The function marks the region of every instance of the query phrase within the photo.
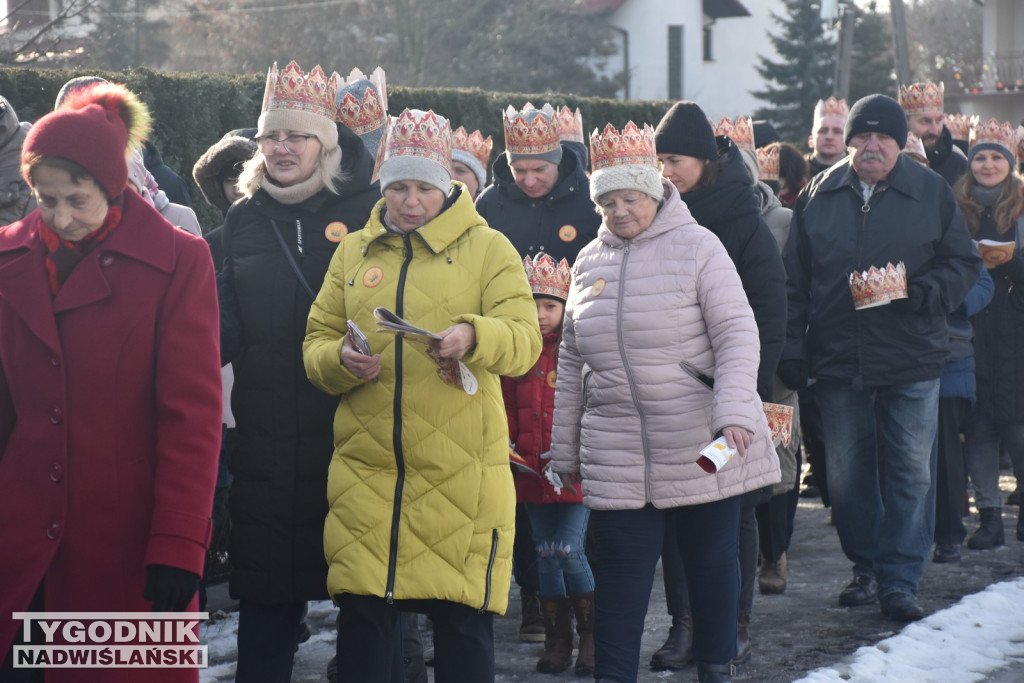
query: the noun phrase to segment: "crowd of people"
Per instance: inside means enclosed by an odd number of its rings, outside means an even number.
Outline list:
[[[1024,365],[1015,347],[1024,327],[1024,192],[1013,125],[946,114],[941,84],[915,83],[852,104],[831,96],[816,105],[806,155],[748,116],[712,122],[696,102],[677,101],[658,122],[596,123],[588,142],[579,110],[528,104],[503,111],[504,152],[491,163],[492,141],[434,111],[388,112],[384,70],[342,76],[292,64],[269,69],[261,114],[253,127],[228,131],[194,164],[193,179],[224,224],[200,228],[185,186],[147,139],[152,115],[126,87],[87,76],[64,85],[53,111],[29,125],[0,97],[0,517],[0,566],[0,681],[43,681],[43,670],[14,667],[13,646],[38,642],[7,615],[17,612],[178,612],[198,609],[215,489],[229,490],[231,596],[239,601],[236,681],[289,681],[309,600],[331,599],[338,606],[336,655],[326,675],[333,681],[425,683],[428,660],[439,683],[494,680],[494,616],[505,614],[514,578],[521,606],[520,640],[541,643],[536,671],[631,683],[642,666],[671,671],[695,664],[701,683],[727,682],[751,655],[753,594],[783,594],[798,497],[817,494],[828,507],[853,576],[836,598],[846,608],[874,605],[898,624],[926,616],[916,596],[925,565],[1006,544],[998,479],[1002,454],[1024,473]],[[659,560],[672,627],[649,663],[639,661],[644,622]],[[131,670],[50,669],[45,680],[130,680]],[[196,670],[165,668],[146,680],[197,680]],[[969,538],[963,520],[970,491],[981,523]]]

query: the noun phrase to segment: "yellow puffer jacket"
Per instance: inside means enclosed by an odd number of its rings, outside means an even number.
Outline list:
[[[308,378],[326,392],[343,396],[334,420],[335,450],[330,468],[327,493],[330,506],[324,533],[330,595],[345,593],[407,599],[443,599],[503,614],[510,586],[515,494],[508,462],[508,435],[499,376],[525,374],[537,359],[542,345],[534,301],[519,257],[507,238],[486,226],[468,195],[456,184],[457,199],[434,220],[405,236],[388,231],[382,223],[383,199],[375,206],[365,229],[348,235],[339,246],[309,317],[303,353]],[[462,321],[474,325],[477,347],[462,359],[480,382],[475,396],[443,383],[423,346],[377,330],[373,310],[380,305],[390,309],[421,328],[437,332]],[[382,354],[382,370],[376,383],[356,378],[343,367],[338,356],[349,318],[368,336],[373,352]]]

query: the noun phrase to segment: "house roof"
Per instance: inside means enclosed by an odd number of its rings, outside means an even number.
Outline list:
[[[740,0],[702,0],[704,14],[715,19],[733,17],[750,16],[750,12],[745,7]],[[579,0],[578,6],[583,12],[596,13],[611,12],[622,6],[627,0]]]

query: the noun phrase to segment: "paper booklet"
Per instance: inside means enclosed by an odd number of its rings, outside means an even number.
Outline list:
[[[462,361],[449,358],[442,358],[438,353],[438,348],[441,338],[436,334],[413,325],[386,308],[378,307],[374,311],[378,327],[381,331],[393,333],[423,346],[427,354],[436,363],[438,376],[448,385],[461,389],[471,396],[478,391],[478,381],[470,370]]]
[[[977,244],[979,253],[983,260],[986,267],[991,269],[1012,259],[1016,248],[1015,242],[1011,241],[1003,242],[986,239],[982,239]]]

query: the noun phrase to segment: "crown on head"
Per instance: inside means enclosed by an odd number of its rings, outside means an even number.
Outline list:
[[[623,128],[621,133],[610,124],[606,125],[603,134],[596,129],[592,132],[590,138],[590,154],[593,172],[612,166],[633,165],[642,165],[657,166],[657,158],[654,131],[649,124],[644,124],[642,129],[630,120]]]
[[[983,124],[978,123],[971,129],[969,147],[972,148],[980,144],[995,144],[1007,149],[1016,159],[1017,145],[1017,139],[1016,132],[1010,123],[1001,123],[995,119],[991,119]]]
[[[525,257],[523,263],[531,289],[533,294],[552,296],[563,300],[567,299],[571,281],[571,272],[568,262],[564,258],[556,264],[552,257],[543,252],[539,252],[533,258]]]
[[[950,132],[951,136],[954,140],[969,141],[970,129],[978,123],[980,119],[977,115],[969,117],[961,114],[952,115],[946,114],[946,125]]]
[[[318,64],[307,75],[295,61],[291,61],[283,70],[279,70],[276,61],[268,72],[261,113],[273,110],[285,110],[306,112],[334,120],[336,84],[333,80],[329,81]]]
[[[845,99],[838,99],[833,95],[824,100],[818,100],[815,106],[813,117],[816,122],[826,117],[837,117],[846,120],[849,114],[849,108]]]
[[[529,101],[519,113],[510,105],[503,114],[503,120],[506,150],[511,154],[535,155],[553,151],[559,147],[559,130],[554,111],[550,104],[546,104],[538,111]],[[526,117],[530,113],[532,120]]]
[[[406,109],[397,117],[392,117],[388,129],[383,153],[380,157],[380,164],[393,157],[417,157],[434,161],[451,173],[451,158],[452,134],[448,120],[432,111],[415,111]]]
[[[452,148],[464,151],[472,155],[480,162],[484,169],[488,167],[493,144],[493,140],[489,135],[485,140],[479,130],[475,130],[472,134],[468,134],[462,125],[452,133]]]
[[[758,168],[758,175],[761,180],[779,180],[779,146],[756,148]]]
[[[387,109],[386,80],[384,71],[379,65],[368,78],[359,68],[353,68],[348,77],[343,79],[336,71],[332,74],[331,79],[337,93],[334,120],[345,125],[356,134],[362,136],[378,129],[388,122]],[[361,100],[352,92],[345,92],[345,88],[361,80],[368,80],[370,84],[366,89]]]
[[[856,309],[868,308],[880,305],[896,299],[906,298],[908,295],[906,270],[903,261],[894,266],[891,262],[881,269],[873,266],[868,270],[863,272],[854,272],[849,277],[850,287],[854,305]]]
[[[915,134],[911,132],[908,132],[906,143],[902,151],[909,154],[916,155],[927,162],[927,155],[922,140]]]
[[[938,85],[928,82],[926,83],[915,83],[908,86],[900,86],[898,96],[898,102],[907,115],[924,114],[942,114],[944,110],[944,85],[941,81]]]
[[[743,150],[754,151],[755,147],[752,122],[749,117],[739,116],[734,122],[727,117],[723,117],[719,123],[714,126],[714,135],[726,135],[734,142],[739,149]]]
[[[584,135],[582,117],[578,107],[574,112],[569,110],[568,106],[564,106],[560,109],[556,110],[556,117],[558,124],[559,136],[561,141],[584,143]]]

